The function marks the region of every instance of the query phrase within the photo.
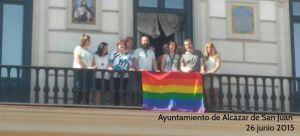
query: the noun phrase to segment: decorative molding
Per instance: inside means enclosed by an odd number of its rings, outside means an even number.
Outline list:
[[[216,41],[227,42],[240,42],[255,43],[270,44],[276,44],[277,46],[277,41],[264,41],[250,40],[236,39],[225,39],[215,38],[211,38],[212,41]]]
[[[48,50],[48,53],[56,54],[69,55],[73,55],[73,52],[71,51],[62,51],[52,50]]]
[[[124,0],[120,0],[119,3],[119,35],[120,38],[124,38],[128,36],[133,36],[133,18],[133,0],[129,0],[125,1]]]
[[[48,54],[47,56],[48,42],[48,29],[49,11],[48,7],[49,5],[49,1],[33,1],[34,6],[33,7],[33,26],[32,45],[32,65],[39,66],[46,66],[47,64],[47,60]]]
[[[78,33],[82,33],[82,31],[81,30],[73,29],[66,29],[68,30],[62,29],[48,29],[49,32],[69,32],[73,33],[71,32]],[[101,31],[101,34],[106,34],[117,35],[120,33],[118,32],[113,32],[105,31]],[[90,34],[99,34],[99,31],[87,30],[83,31]]]
[[[193,2],[197,2],[197,6],[194,10],[194,16],[196,15],[198,19],[198,21],[200,25],[198,26],[197,22],[196,24],[194,19],[194,25],[197,25],[197,32],[199,37],[196,37],[197,41],[198,39],[198,44],[200,44],[199,48],[201,49],[199,50],[203,50],[204,46],[206,42],[210,41],[210,34],[211,32],[209,30],[210,26],[209,9],[209,2],[206,0],[196,0]]]
[[[280,76],[293,76],[292,69],[293,69],[292,60],[292,52],[291,48],[292,46],[291,42],[291,38],[290,21],[289,1],[287,0],[276,0],[277,4],[276,11],[277,9],[277,14],[278,26],[277,24],[278,34],[277,39],[279,47],[280,58],[279,63],[280,61]]]
[[[238,64],[245,65],[243,64],[256,65],[271,66],[279,66],[279,63],[264,62],[259,62],[245,61],[238,61],[226,60],[222,60],[222,63],[229,63]]]
[[[101,11],[104,12],[108,12],[119,13],[119,10],[113,10],[105,9]]]
[[[49,9],[55,9],[66,10],[66,7],[58,7],[50,6]]]

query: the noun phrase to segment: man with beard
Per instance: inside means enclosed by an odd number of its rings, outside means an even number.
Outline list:
[[[144,35],[141,39],[141,48],[135,50],[134,55],[134,63],[136,67],[136,70],[141,71],[154,71],[159,72],[158,67],[157,69],[157,64],[155,56],[153,50],[150,49],[149,42],[149,37],[145,36]]]

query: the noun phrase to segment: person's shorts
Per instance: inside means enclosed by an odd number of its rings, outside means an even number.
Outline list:
[[[92,77],[93,79],[93,74],[92,76],[93,72],[91,71],[87,71],[85,72],[81,71],[77,71],[75,72],[74,73],[74,80],[75,86],[78,90],[79,89],[80,92],[86,92],[91,91],[93,82],[91,81],[93,81]],[[84,88],[84,84],[85,86],[87,88]]]
[[[97,91],[101,90],[102,91],[110,89],[109,88],[109,80],[105,79],[103,79],[104,80],[104,84],[102,84],[102,80],[102,79],[96,78],[95,81],[95,87]],[[104,85],[103,89],[102,86],[102,85]]]

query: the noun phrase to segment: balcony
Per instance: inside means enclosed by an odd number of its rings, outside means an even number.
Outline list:
[[[124,109],[142,109],[142,89],[141,72],[131,71],[126,72],[103,70],[82,70],[69,68],[49,67],[19,66],[1,65],[0,68],[1,79],[0,84],[0,102],[3,104],[15,104],[38,105],[72,107],[95,107]],[[226,112],[249,113],[299,113],[300,109],[299,103],[300,101],[300,78],[269,76],[243,75],[216,74],[218,75],[207,75],[203,76],[205,88],[208,86],[213,86],[219,90],[214,91],[213,87],[209,87],[208,95],[211,105],[208,109],[208,112]],[[95,72],[99,72],[103,75],[108,74],[110,78],[107,82],[103,77],[100,82],[101,86],[100,97],[100,102],[98,103],[95,96],[95,91],[88,91],[80,94],[79,90],[73,77],[75,73],[80,73],[82,78],[82,90],[87,90],[86,81],[88,81],[88,75],[95,79]],[[95,90],[96,84],[94,79],[90,83],[91,90]],[[117,83],[113,76],[120,78],[120,82]],[[81,101],[77,101],[80,96]]]

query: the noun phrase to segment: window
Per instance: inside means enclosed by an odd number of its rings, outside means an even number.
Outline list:
[[[290,3],[291,15],[290,13],[291,23],[291,34],[292,52],[293,70],[293,76],[298,77],[300,77],[300,0],[294,0]]]
[[[293,2],[292,6],[293,10],[293,16],[300,16],[300,2]]]
[[[155,8],[158,7],[158,0],[139,0],[139,7],[151,7]]]
[[[294,64],[295,66],[295,75],[298,77],[300,77],[300,69],[299,71],[300,65],[300,52],[299,54],[300,48],[300,23],[295,23],[293,24],[294,30],[294,37],[293,35],[294,43],[294,50],[295,56],[294,56],[297,61],[296,60]]]
[[[184,4],[183,0],[165,0],[165,8],[178,9],[183,9],[184,8]]]
[[[3,4],[3,17],[2,28],[6,28],[2,31],[2,42],[0,45],[2,45],[1,60],[1,64],[6,65],[22,65],[22,61],[23,39],[23,19],[24,7],[23,5],[9,4]],[[12,77],[16,77],[17,75],[16,71],[13,71],[11,74]],[[0,74],[5,77],[6,77],[7,72],[5,71]]]
[[[32,26],[33,4],[33,0],[0,0],[0,65],[31,65],[31,57],[27,56],[31,56]],[[0,90],[0,94],[7,94],[5,99],[1,99],[4,101],[18,102],[28,102],[30,99],[30,71],[26,71],[26,72],[22,69],[16,70],[18,69],[13,68],[9,70],[4,68],[2,68],[1,74],[0,78],[3,85]],[[18,89],[11,89],[16,87],[15,86],[23,88],[22,91]],[[16,96],[20,99],[16,100]]]
[[[138,6],[141,7],[156,8],[165,9],[163,8],[168,9],[184,9],[184,4],[185,4],[184,0],[138,0]]]

